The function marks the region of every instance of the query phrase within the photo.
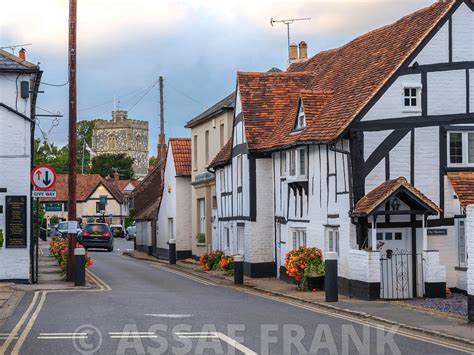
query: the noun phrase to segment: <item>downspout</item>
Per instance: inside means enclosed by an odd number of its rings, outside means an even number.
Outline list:
[[[330,150],[335,152],[338,153],[346,155],[348,159],[348,172],[349,192],[349,198],[350,208],[349,215],[351,215],[353,210],[353,191],[352,170],[352,162],[351,155],[350,151],[345,150],[337,148],[334,143],[328,147]]]

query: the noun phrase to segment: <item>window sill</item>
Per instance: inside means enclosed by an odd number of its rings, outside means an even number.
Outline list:
[[[422,111],[420,108],[415,108],[411,109],[409,108],[405,108],[401,111],[404,113],[420,113],[421,115]]]
[[[207,246],[206,245],[205,241],[204,243],[198,242],[197,241],[196,246],[201,247]]]

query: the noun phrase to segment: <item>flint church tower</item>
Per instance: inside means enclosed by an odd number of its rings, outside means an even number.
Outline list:
[[[148,122],[130,119],[128,119],[128,111],[112,111],[112,120],[109,121],[100,119],[96,121],[92,139],[92,148],[98,155],[105,154],[126,154],[134,159],[133,168],[135,174],[135,178],[141,178],[145,177],[148,171]]]

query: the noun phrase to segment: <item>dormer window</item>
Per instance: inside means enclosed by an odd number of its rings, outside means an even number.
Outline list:
[[[403,86],[403,112],[421,112],[421,86],[417,84],[408,84]]]
[[[300,102],[298,114],[295,127],[295,130],[300,130],[306,127],[306,122],[305,115],[302,102]]]

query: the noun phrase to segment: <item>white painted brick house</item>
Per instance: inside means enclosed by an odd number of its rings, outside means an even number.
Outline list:
[[[0,49],[0,168],[2,172],[0,176],[0,226],[5,240],[0,250],[0,281],[9,280],[21,282],[28,282],[32,281],[33,254],[30,173],[33,162],[32,142],[34,138],[35,116],[35,107],[41,75],[42,73],[39,67],[25,60],[24,50],[20,51],[20,57],[15,56]]]
[[[192,257],[192,239],[191,216],[191,139],[187,138],[169,138],[166,161],[165,165],[163,191],[158,212],[156,236],[156,240],[157,256],[165,258],[169,258],[169,239],[176,239],[176,250],[178,259],[184,259]]]
[[[421,296],[443,297],[446,287],[467,290],[466,206],[474,202],[472,187],[474,163],[474,4],[471,0],[439,1],[396,22],[361,36],[342,47],[322,52],[307,60],[299,60],[282,73],[238,73],[233,137],[210,165],[216,172],[216,193],[218,201],[219,248],[230,254],[244,253],[247,276],[285,275],[283,265],[286,252],[304,244],[339,253],[339,291],[347,295],[369,299],[382,298],[407,298]]]

